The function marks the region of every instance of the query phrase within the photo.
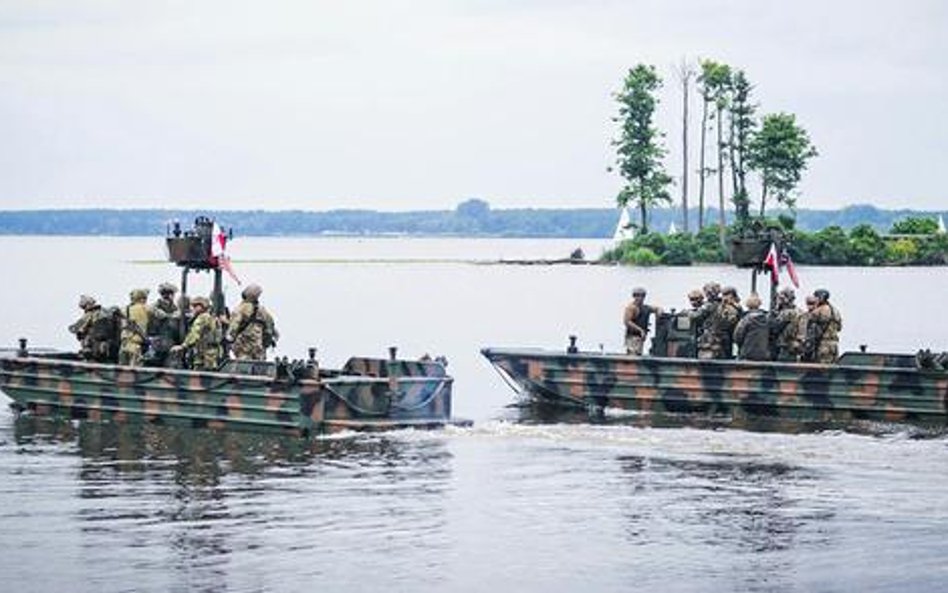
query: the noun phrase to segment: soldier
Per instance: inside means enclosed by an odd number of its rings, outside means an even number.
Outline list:
[[[146,304],[148,293],[148,289],[135,289],[130,292],[130,304],[125,308],[121,333],[121,343],[119,353],[119,364],[131,366],[141,366],[143,362],[143,354],[148,344],[147,332],[149,317],[148,308]]]
[[[737,291],[734,287],[728,286],[721,290],[721,304],[718,310],[718,316],[715,323],[715,327],[721,347],[720,358],[729,359],[734,358],[733,347],[733,337],[736,326],[744,313],[741,307]]]
[[[79,301],[79,307],[83,312],[80,318],[68,327],[71,333],[75,334],[80,343],[80,357],[86,360],[101,362],[107,362],[111,360],[112,354],[112,342],[114,338],[114,326],[111,315],[100,306],[93,297],[86,295],[81,295]]]
[[[797,323],[798,339],[801,345],[801,351],[800,360],[803,362],[815,362],[816,357],[815,346],[815,342],[809,337],[809,321],[818,303],[818,299],[812,295],[808,295],[805,299],[806,310],[799,315],[797,319]]]
[[[230,319],[227,334],[228,341],[231,345],[234,358],[248,360],[266,360],[266,349],[275,345],[279,335],[275,327],[273,317],[259,302],[259,298],[262,293],[262,289],[259,285],[251,284],[244,289],[241,294],[243,299]]]
[[[842,317],[838,310],[829,303],[830,293],[825,289],[816,289],[813,294],[818,302],[809,317],[807,329],[807,343],[814,353],[816,362],[823,364],[832,364],[838,359],[838,345],[839,333],[842,328]]]
[[[795,362],[800,358],[801,342],[798,324],[798,318],[803,314],[795,305],[795,294],[792,288],[786,287],[778,292],[776,299],[776,311],[771,314],[771,343],[774,360],[785,362]]]
[[[646,292],[644,288],[637,287],[632,290],[632,301],[628,303],[624,311],[623,320],[625,331],[625,341],[627,354],[642,355],[645,340],[649,331],[649,318],[653,313],[657,318],[661,313],[661,309],[644,303]]]
[[[191,350],[192,356],[192,368],[196,370],[216,370],[220,365],[222,334],[219,320],[210,311],[210,304],[206,297],[198,296],[191,299],[191,305],[193,321],[187,334],[182,344],[172,347],[170,353],[175,355],[183,351]]]
[[[770,326],[767,314],[760,310],[761,300],[757,294],[753,293],[746,299],[747,312],[740,320],[735,327],[733,339],[738,348],[738,359],[747,360],[769,360],[771,356],[770,347]]]
[[[149,321],[148,334],[151,345],[150,359],[152,364],[162,366],[166,363],[171,347],[180,340],[180,320],[179,309],[174,300],[177,289],[175,285],[166,282],[159,285],[158,290],[159,298],[149,307]]]
[[[720,358],[721,348],[718,337],[714,329],[714,322],[717,317],[721,302],[720,295],[720,285],[715,282],[708,282],[702,289],[704,296],[704,301],[699,308],[691,313],[692,321],[697,330],[697,358],[702,359]]]

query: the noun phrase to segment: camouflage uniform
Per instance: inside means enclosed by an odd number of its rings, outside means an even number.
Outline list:
[[[736,289],[727,286],[722,292],[721,304],[718,309],[718,314],[714,326],[721,349],[719,358],[730,359],[734,358],[734,344],[733,340],[735,328],[743,315]]]
[[[697,358],[702,359],[712,359],[721,357],[722,348],[714,328],[721,303],[719,294],[720,288],[717,283],[708,283],[703,288],[705,300],[698,308],[691,313],[692,322],[696,330],[697,342]]]
[[[175,286],[168,283],[164,283],[159,286],[160,297],[149,307],[149,321],[148,334],[151,344],[151,363],[162,367],[166,362],[171,347],[180,340],[180,320],[179,309],[172,298],[177,290]]]
[[[775,361],[794,362],[798,360],[800,355],[802,342],[799,329],[799,317],[804,314],[794,305],[794,294],[792,289],[784,289],[778,295],[776,313],[772,316],[771,329],[771,335]]]
[[[273,318],[265,308],[259,304],[259,296],[262,291],[258,285],[249,285],[242,293],[243,300],[231,317],[229,322],[227,336],[235,358],[247,360],[266,360],[266,349],[275,345],[279,335],[275,327]]]
[[[649,318],[651,314],[660,315],[661,309],[644,304],[645,290],[637,287],[633,292],[633,300],[625,307],[623,318],[623,324],[625,328],[625,345],[627,354],[642,355],[644,345],[649,329]]]
[[[114,337],[114,324],[110,312],[103,309],[93,298],[83,294],[79,301],[79,306],[83,311],[82,316],[68,328],[71,333],[75,334],[80,342],[80,355],[83,359],[101,362],[109,362],[112,357],[112,345]]]
[[[119,353],[119,364],[131,366],[141,366],[143,362],[143,353],[147,340],[147,330],[149,323],[149,315],[146,303],[148,291],[144,289],[137,289],[130,292],[131,304],[126,306],[121,333],[121,343]]]
[[[220,321],[210,313],[208,300],[203,297],[195,297],[191,303],[193,308],[198,309],[186,337],[180,346],[172,347],[172,352],[182,349],[190,349],[192,353],[192,368],[196,370],[217,370],[220,364],[222,335]]]
[[[838,357],[838,350],[839,332],[842,328],[842,317],[838,310],[828,303],[824,297],[810,315],[808,323],[808,339],[813,340],[815,345],[815,361],[824,364],[834,364]]]

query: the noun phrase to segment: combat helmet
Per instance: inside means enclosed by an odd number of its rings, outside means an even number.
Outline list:
[[[79,296],[79,302],[78,307],[84,310],[87,310],[97,305],[95,298],[84,294]]]
[[[700,303],[704,301],[704,293],[698,289],[694,289],[689,292],[687,296],[689,300],[693,303],[697,302]]]
[[[210,306],[210,302],[206,297],[202,296],[196,296],[191,298],[191,303],[190,301],[191,306],[201,306],[205,311],[209,310]]]
[[[795,300],[795,293],[793,289],[789,287],[784,287],[778,291],[778,297],[787,303],[792,304]]]
[[[259,285],[255,284],[250,284],[243,290],[241,294],[242,298],[250,300],[257,300],[262,293],[262,289]]]
[[[830,297],[830,293],[828,290],[821,288],[815,290],[813,294],[816,298],[822,302],[828,301]]]
[[[146,301],[150,290],[147,289],[132,289],[129,294],[130,300],[133,302]]]
[[[710,299],[714,299],[718,297],[720,293],[721,288],[719,283],[715,282],[707,282],[703,287],[703,291],[706,297]]]
[[[167,282],[163,282],[158,286],[158,290],[159,294],[164,294],[169,293],[173,294],[177,292],[177,288],[174,284]]]

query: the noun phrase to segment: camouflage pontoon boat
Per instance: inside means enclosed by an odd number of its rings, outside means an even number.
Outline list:
[[[98,421],[142,420],[148,423],[216,428],[278,431],[304,435],[342,429],[372,430],[406,427],[439,427],[458,422],[451,419],[452,377],[447,375],[444,360],[398,360],[392,347],[387,358],[351,358],[339,371],[319,368],[312,349],[306,361],[227,361],[214,372],[162,366],[124,366],[114,363],[83,360],[77,353],[30,349],[22,339],[18,348],[0,352],[0,389],[13,400],[12,407],[19,412]],[[220,270],[228,263],[211,247],[214,241],[224,242],[216,223],[200,216],[191,231],[183,231],[176,223],[166,238],[169,260],[182,268],[181,292],[184,299],[189,271],[214,271],[211,305],[216,315],[224,309]],[[187,319],[181,318],[182,331]]]
[[[269,362],[229,361],[216,373],[156,367],[127,367],[82,361],[73,353],[30,352],[25,347],[0,358],[0,389],[13,399],[13,409],[37,414],[98,421],[143,421],[149,423],[207,428],[274,431],[302,435],[346,429],[377,430],[405,427],[443,427],[451,422],[452,379],[441,362],[367,358],[351,358],[341,370],[319,369],[313,359],[303,362]]]
[[[795,420],[832,422],[859,419],[943,424],[947,421],[948,370],[918,368],[915,356],[846,352],[835,365],[684,358],[530,349],[484,348],[481,352],[519,392],[534,401],[597,410],[612,408],[662,414],[701,414],[736,418],[760,416]]]

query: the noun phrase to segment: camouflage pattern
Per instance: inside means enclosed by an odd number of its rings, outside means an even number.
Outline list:
[[[815,361],[825,364],[830,364],[836,361],[838,353],[839,332],[842,328],[842,318],[838,310],[827,302],[822,302],[809,314],[806,341],[810,343],[815,351]]]
[[[136,290],[131,293],[131,304],[126,307],[122,321],[121,340],[118,360],[119,364],[131,366],[141,366],[143,362],[143,352],[147,343],[147,330],[149,326],[149,312],[146,302],[148,291]]]
[[[86,360],[101,362],[111,362],[114,358],[114,344],[117,324],[111,309],[105,309],[93,301],[85,301],[84,312],[78,320],[69,326],[68,330],[76,336],[80,343],[79,355]]]
[[[809,421],[847,421],[858,419],[944,424],[947,420],[948,369],[917,369],[914,356],[865,353],[845,353],[837,365],[756,361],[735,361],[633,356],[582,352],[572,353],[541,350],[487,348],[481,352],[519,392],[535,401],[589,409],[615,408],[662,414],[694,414],[710,416],[779,418]]]
[[[790,302],[781,302],[776,313],[772,315],[771,328],[771,339],[776,360],[787,362],[793,362],[798,360],[801,352],[802,344],[802,339],[800,327],[800,317],[804,314]]]
[[[450,419],[453,379],[445,373],[444,366],[435,361],[412,361],[352,358],[341,371],[320,369],[312,362],[289,362],[231,361],[219,372],[195,371],[161,368],[127,367],[78,361],[66,355],[0,357],[0,389],[14,400],[14,408],[41,416],[115,422],[138,421],[156,424],[218,429],[239,429],[282,432],[301,435],[347,429],[384,430],[401,427],[441,427],[465,422]]]
[[[174,289],[173,285],[163,284],[159,287],[161,295],[148,309],[148,327],[147,332],[151,346],[147,363],[154,366],[165,366],[171,348],[181,340],[180,331],[180,316],[178,307],[173,300],[174,290],[160,290],[167,287]]]
[[[192,368],[196,370],[216,370],[220,364],[222,356],[221,346],[222,336],[220,321],[210,313],[202,306],[200,311],[192,322],[191,326],[181,346],[191,351],[192,359]],[[199,297],[194,300],[196,304],[200,303]]]
[[[279,335],[275,327],[273,317],[265,308],[254,301],[246,298],[238,306],[232,315],[229,321],[227,341],[231,344],[231,349],[235,358],[253,360],[264,360],[266,356],[266,349],[275,345]]]

